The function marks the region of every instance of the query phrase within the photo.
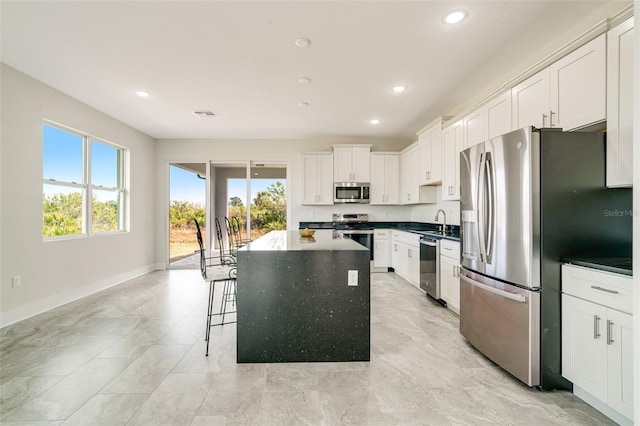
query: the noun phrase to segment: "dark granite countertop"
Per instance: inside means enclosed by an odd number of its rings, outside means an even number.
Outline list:
[[[579,266],[587,267],[603,271],[632,276],[632,257],[566,257],[561,259],[562,262]]]
[[[302,238],[297,231],[273,231],[239,249],[239,251],[312,251],[368,251],[368,249],[355,241],[348,239],[334,239],[332,230],[317,230],[312,238]]]
[[[448,225],[447,228],[451,230],[444,235],[440,234],[433,234],[432,232],[437,231],[441,228],[441,224],[416,222],[381,222],[369,221],[367,224],[367,228],[372,229],[391,229],[427,235],[439,239],[447,239],[455,241],[460,241],[459,233],[460,227],[456,225]],[[333,222],[316,221],[318,222],[299,222],[299,229],[309,228],[310,229],[333,229],[334,225]]]

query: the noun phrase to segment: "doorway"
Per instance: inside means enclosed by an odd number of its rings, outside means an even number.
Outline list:
[[[201,227],[203,239],[206,247],[207,236],[206,211],[206,181],[207,163],[170,163],[169,168],[169,191],[170,195],[169,212],[169,268],[199,268],[199,247],[196,235],[196,230],[193,219],[197,219]]]
[[[287,165],[282,163],[250,162],[250,163],[236,163],[212,164],[211,179],[216,184],[212,184],[212,217],[218,218],[222,225],[224,217],[238,219],[242,226],[242,239],[256,239],[272,230],[285,230],[287,226]]]

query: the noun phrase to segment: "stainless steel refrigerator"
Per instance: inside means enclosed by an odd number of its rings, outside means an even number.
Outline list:
[[[565,256],[629,256],[631,249],[631,215],[616,215],[609,212],[631,211],[631,189],[606,189],[605,184],[605,133],[564,131],[529,127],[503,135],[467,149],[460,154],[461,226],[460,331],[471,344],[503,368],[528,385],[546,389],[570,389],[572,385],[561,376],[561,282],[560,259]]]

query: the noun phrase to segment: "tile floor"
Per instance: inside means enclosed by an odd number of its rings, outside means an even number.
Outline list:
[[[213,328],[210,356],[204,357],[204,336],[207,287],[196,270],[176,270],[155,272],[0,330],[0,424],[5,425],[402,425],[598,425],[614,423],[568,392],[538,392],[517,382],[468,345],[458,332],[458,319],[454,314],[428,301],[418,290],[393,274],[372,275],[371,363],[235,364],[235,325]]]

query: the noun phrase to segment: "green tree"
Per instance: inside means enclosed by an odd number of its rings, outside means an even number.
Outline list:
[[[282,230],[286,229],[286,187],[279,181],[272,184],[264,191],[259,192],[253,201],[251,209],[251,214],[252,226],[266,231],[277,230]]]
[[[82,192],[73,192],[68,194],[59,193],[48,196],[43,194],[43,236],[49,236],[82,234]]]
[[[93,213],[92,216],[92,227],[94,232],[114,231],[118,229],[118,202],[111,200],[104,202],[97,201],[94,196],[92,204]]]

